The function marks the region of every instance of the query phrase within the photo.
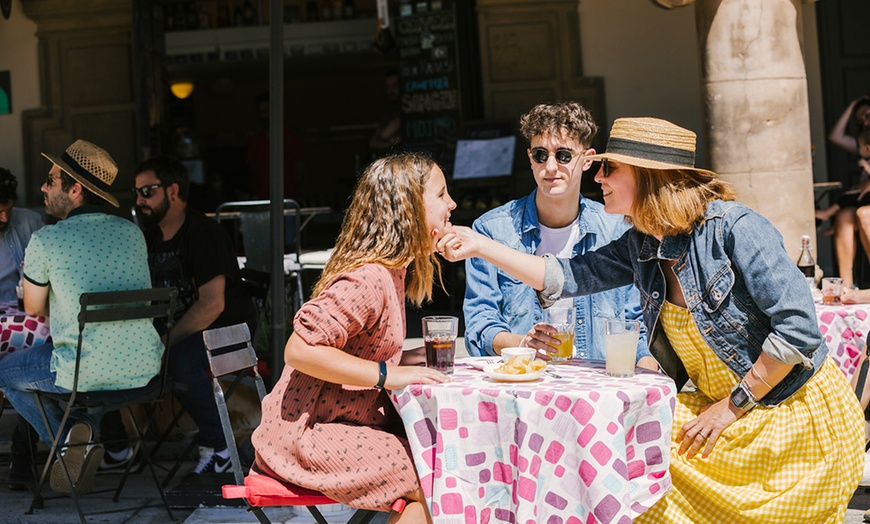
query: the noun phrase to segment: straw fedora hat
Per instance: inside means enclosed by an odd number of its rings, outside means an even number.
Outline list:
[[[117,199],[109,193],[111,186],[115,180],[118,172],[118,167],[107,151],[85,140],[79,139],[69,146],[62,155],[58,157],[44,153],[41,154],[86,188],[110,203],[116,207],[120,207]]]
[[[615,119],[604,153],[589,156],[587,159],[597,161],[607,159],[635,166],[656,169],[677,169],[690,170],[716,176],[715,172],[695,167],[696,133],[661,119],[645,117],[638,118],[637,117]]]

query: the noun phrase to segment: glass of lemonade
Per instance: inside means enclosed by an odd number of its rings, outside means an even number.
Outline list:
[[[634,375],[638,340],[640,331],[640,322],[617,319],[607,319],[605,325],[606,375],[617,377],[630,377]]]
[[[555,328],[558,332],[552,336],[561,342],[556,346],[557,352],[552,357],[552,361],[566,361],[572,358],[574,353],[575,323],[575,310],[572,299],[558,302],[549,308],[544,310],[544,322]]]
[[[426,366],[447,374],[452,374],[454,370],[455,344],[458,327],[458,318],[451,316],[428,316],[422,318],[422,328],[426,357]]]

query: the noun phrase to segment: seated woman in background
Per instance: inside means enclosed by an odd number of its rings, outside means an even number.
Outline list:
[[[402,154],[376,160],[362,175],[344,219],[335,249],[314,289],[312,299],[303,305],[294,318],[294,328],[285,348],[286,367],[274,389],[262,402],[262,422],[251,438],[257,454],[252,473],[261,473],[321,492],[334,500],[354,507],[388,512],[396,499],[410,500],[403,513],[393,513],[388,522],[422,523],[430,520],[401,422],[384,389],[398,389],[414,383],[448,382],[448,376],[427,367],[400,365],[405,334],[405,297],[418,306],[431,298],[434,275],[440,274],[440,265],[434,254],[435,241],[450,227],[450,213],[456,206],[447,191],[444,174],[432,160],[417,154]]]
[[[633,522],[725,523],[767,523],[782,520],[837,524],[844,521],[847,504],[861,478],[863,466],[863,418],[856,396],[828,354],[817,325],[812,296],[795,264],[786,253],[779,233],[765,218],[734,201],[734,191],[714,173],[694,167],[695,134],[666,121],[648,118],[616,119],[604,154],[589,157],[603,162],[595,180],[602,184],[606,212],[626,215],[633,226],[621,238],[597,250],[566,260],[522,254],[463,227],[449,232],[437,243],[445,258],[452,261],[479,255],[536,289],[546,306],[562,296],[587,295],[634,282],[640,291],[652,355],[680,389],[691,378],[698,391],[679,393],[675,410],[670,470],[674,488]],[[529,334],[545,342],[550,328],[539,323]]]

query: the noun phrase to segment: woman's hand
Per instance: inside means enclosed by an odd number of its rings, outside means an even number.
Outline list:
[[[686,453],[686,458],[691,459],[703,448],[702,458],[706,458],[710,454],[723,431],[745,413],[737,408],[731,403],[730,395],[704,408],[698,417],[686,423],[680,430],[675,440],[680,446],[678,452],[680,454]]]
[[[866,303],[870,302],[870,289],[859,289],[845,288],[840,297],[840,302],[843,304],[853,304]]]
[[[477,237],[482,236],[465,226],[456,226],[454,225],[452,229],[445,232],[437,242],[436,247],[437,252],[450,262],[454,262],[477,256],[480,248]]]
[[[448,382],[452,380],[450,377],[436,370],[430,368],[418,366],[388,366],[387,377],[384,386],[385,389],[394,390],[403,388],[411,384],[430,384]]]

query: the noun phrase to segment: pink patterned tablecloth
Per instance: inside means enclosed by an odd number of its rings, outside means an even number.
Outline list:
[[[860,350],[855,342],[856,337],[865,340],[870,330],[870,304],[842,305],[826,305],[816,304],[816,310],[819,327],[828,345],[830,357],[835,361],[848,380],[850,380],[856,371],[860,355]]]
[[[664,375],[643,371],[630,378],[614,378],[604,375],[603,363],[575,361],[547,367],[562,378],[547,374],[535,382],[509,383],[491,381],[483,372],[458,363],[451,384],[414,385],[392,392],[391,398],[403,419],[423,490],[436,523],[476,524],[507,522],[522,524],[573,524],[602,523],[627,524],[661,498],[670,488],[669,450],[676,391],[674,382]]]
[[[0,302],[0,358],[14,351],[45,343],[50,337],[48,319],[44,317],[33,317],[19,310],[17,303]]]

